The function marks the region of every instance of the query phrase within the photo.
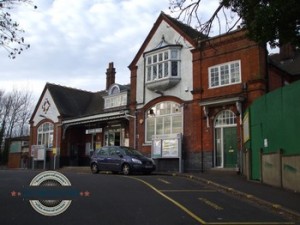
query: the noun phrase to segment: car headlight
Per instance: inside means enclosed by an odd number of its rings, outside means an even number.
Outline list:
[[[141,164],[143,163],[139,160],[134,158],[132,158],[132,162],[137,164]]]

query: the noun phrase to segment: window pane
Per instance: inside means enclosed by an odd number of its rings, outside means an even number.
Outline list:
[[[156,117],[156,135],[164,134],[163,133],[163,118],[162,117],[158,117],[157,119]]]
[[[42,134],[38,134],[38,139],[37,144],[40,145],[42,144]]]
[[[163,70],[162,68],[163,64],[161,63],[159,64],[158,65],[158,77],[161,78],[162,78],[162,74]]]
[[[236,116],[233,112],[229,110],[225,110],[218,114],[217,118],[216,119],[216,125],[229,125],[236,124]]]
[[[50,134],[46,133],[43,135],[43,139],[42,144],[46,146],[47,146],[48,141],[48,137],[49,135]]]
[[[45,132],[49,131],[49,123],[45,123],[44,125],[43,123],[43,131]]]
[[[156,63],[157,61],[157,55],[153,55],[153,63]]]
[[[153,118],[147,118],[147,141],[151,141],[152,139],[152,135],[154,135],[155,128],[154,124],[155,126],[155,119]]]
[[[173,116],[172,127],[172,133],[182,133],[182,116],[180,115],[176,116]]]
[[[168,68],[169,70],[168,64],[169,66],[168,62],[165,62],[164,65],[164,77],[166,77],[169,75],[168,71],[169,73]]]
[[[169,56],[169,54],[167,50],[165,53],[164,51],[164,60],[168,60]]]
[[[163,54],[161,52],[159,55],[159,61],[160,63],[163,59]]]
[[[152,63],[152,57],[151,56],[147,58],[147,61],[148,65]]]
[[[49,135],[49,139],[47,144],[49,145],[46,147],[50,148],[53,147],[53,135],[52,131]]]
[[[211,87],[214,87],[219,85],[219,79],[218,68],[211,68],[210,71],[210,83]]]
[[[126,105],[127,103],[127,95],[122,95],[121,98],[122,100],[121,105]]]
[[[171,117],[169,116],[165,117],[164,118],[164,134],[171,134]]]
[[[153,68],[153,80],[157,79],[157,65],[154,65]]]
[[[163,102],[165,103],[161,103],[160,108],[160,115],[167,115],[171,113],[171,103],[169,102]]]
[[[151,79],[151,73],[152,69],[151,71],[152,67],[150,66],[148,66],[147,69],[147,81],[150,81]]]
[[[237,62],[230,65],[231,80],[231,83],[235,83],[240,82],[240,78],[239,63]]]
[[[172,61],[171,64],[171,71],[172,69],[171,75],[173,76],[177,76],[178,74],[178,62],[176,61]]]
[[[178,59],[178,55],[177,57],[178,53],[177,55],[178,50],[174,49],[172,49],[171,52],[171,59]]]
[[[220,67],[221,81],[221,85],[228,84],[229,84],[229,69],[228,65],[225,65]]]

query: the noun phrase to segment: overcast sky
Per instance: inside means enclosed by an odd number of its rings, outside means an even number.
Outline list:
[[[37,100],[47,82],[94,92],[105,89],[106,71],[109,62],[113,62],[116,69],[116,83],[123,84],[128,84],[130,80],[130,73],[128,66],[145,39],[161,11],[173,16],[169,10],[169,0],[32,0],[38,7],[35,11],[31,5],[19,6],[16,11],[12,13],[15,19],[25,31],[25,40],[32,46],[14,59],[9,59],[7,51],[0,47],[0,66],[1,70],[0,81],[0,89],[7,91],[15,89],[32,91]],[[203,18],[207,17],[218,4],[218,0],[207,0],[203,14]]]

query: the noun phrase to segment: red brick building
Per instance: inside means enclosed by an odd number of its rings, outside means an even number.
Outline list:
[[[205,37],[191,28],[166,15],[162,12],[129,67],[131,71],[131,111],[136,113],[138,122],[137,126],[138,134],[137,146],[145,152],[151,152],[153,157],[157,158],[158,168],[169,170],[178,170],[177,159],[180,158],[179,167],[183,166],[184,170],[204,170],[212,167],[229,168],[239,167],[242,147],[242,119],[244,110],[256,99],[268,92],[284,85],[298,78],[285,70],[278,67],[279,61],[271,63],[265,46],[261,46],[247,38],[246,30],[241,29],[222,35],[210,38]],[[172,77],[169,72],[166,76],[163,71],[159,78],[159,71],[169,67],[163,63],[173,63],[171,58],[164,59],[164,54],[173,50],[174,46],[177,46],[179,57],[174,59],[178,73],[174,76],[178,79],[176,85],[170,85]],[[169,144],[164,151],[164,140],[168,141],[178,131],[182,135],[180,151],[173,155],[168,154],[170,150]],[[172,113],[167,105],[174,107],[178,111]],[[176,120],[181,117],[181,124]],[[155,155],[154,151],[161,154]],[[165,157],[163,151],[167,152]],[[173,128],[178,125],[175,130]]]
[[[242,119],[244,110],[256,99],[270,91],[299,79],[299,54],[291,48],[285,48],[281,53],[269,56],[266,48],[248,39],[245,30],[240,29],[212,38],[206,37],[197,31],[162,12],[157,19],[129,66],[131,84],[127,85],[115,84],[115,69],[111,62],[107,70],[106,90],[94,93],[47,83],[31,119],[31,130],[30,141],[31,145],[45,145],[47,149],[48,163],[55,159],[59,161],[59,166],[88,165],[88,157],[90,152],[104,145],[129,145],[156,159],[158,170],[178,171],[201,171],[212,167],[227,168],[240,167],[241,152],[243,148],[242,137]]]

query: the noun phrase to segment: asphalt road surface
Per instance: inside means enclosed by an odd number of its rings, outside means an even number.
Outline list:
[[[291,220],[266,208],[212,188],[194,180],[181,177],[154,175],[137,175],[125,176],[121,175],[76,173],[68,172],[64,173],[70,182],[72,189],[64,189],[74,193],[63,196],[72,201],[69,207],[59,215],[53,216],[42,215],[29,203],[30,199],[26,194],[34,177],[43,171],[19,170],[0,170],[0,225],[24,224],[37,225],[56,224],[63,225],[102,225],[174,225],[207,224],[296,224]]]

